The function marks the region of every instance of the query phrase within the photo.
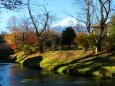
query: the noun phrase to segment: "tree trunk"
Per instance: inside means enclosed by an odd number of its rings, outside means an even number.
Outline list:
[[[92,32],[90,31],[90,27],[91,23],[90,18],[91,17],[90,10],[91,1],[89,0],[86,1],[87,5],[87,10],[86,8],[87,14],[87,20],[86,25],[88,33]]]
[[[41,54],[43,51],[43,49],[41,41],[41,36],[39,32],[38,33],[38,29],[35,22],[31,12],[30,5],[30,4],[29,0],[27,0],[28,2],[27,6],[28,6],[29,15],[33,25],[36,31],[36,35],[37,39],[36,41],[37,41],[40,52]]]
[[[22,48],[24,43],[25,45],[25,35],[23,31],[22,36],[21,42],[21,46]]]
[[[39,50],[41,54],[43,51],[42,39],[40,35],[39,36],[38,42],[39,44]]]
[[[102,51],[102,42],[104,38],[105,35],[104,34],[105,26],[102,24],[100,24],[100,30],[101,30],[99,38],[97,41],[96,49],[96,53]]]
[[[96,52],[100,52],[102,49],[102,44],[104,37],[105,39],[105,35],[104,31],[106,28],[106,22],[108,18],[111,11],[110,7],[111,9],[111,0],[105,0],[107,1],[103,0],[98,0],[100,5],[100,29],[99,38],[97,40],[96,48]],[[99,18],[98,17],[98,19],[99,19]]]
[[[43,52],[43,47],[41,42],[39,45],[40,54],[41,53]]]
[[[71,49],[71,44],[68,44],[68,48]]]
[[[96,52],[100,52],[102,49],[102,40],[103,39],[99,38],[96,48],[97,48],[96,51]]]

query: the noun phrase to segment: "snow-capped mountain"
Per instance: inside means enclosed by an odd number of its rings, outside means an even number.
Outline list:
[[[63,20],[52,26],[53,29],[57,31],[61,30],[60,31],[66,30],[64,29],[68,27],[74,27],[72,28],[76,31],[82,31],[86,32],[86,29],[84,24],[76,20],[75,18],[71,17],[67,17],[67,18]]]

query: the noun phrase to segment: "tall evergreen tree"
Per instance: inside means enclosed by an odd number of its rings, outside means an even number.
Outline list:
[[[69,50],[70,49],[71,45],[74,41],[75,36],[76,36],[75,32],[72,27],[67,27],[62,33],[62,38],[61,42],[63,46],[66,45],[68,45]]]

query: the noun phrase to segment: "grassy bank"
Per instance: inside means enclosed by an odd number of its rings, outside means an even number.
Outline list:
[[[97,54],[93,54],[92,51],[87,51],[87,52],[80,50],[71,50],[67,51],[51,51],[45,52],[41,54],[39,52],[32,54],[26,54],[22,51],[15,54],[10,57],[16,62],[29,67],[34,68],[40,68],[51,71],[57,72],[61,74],[70,74],[78,76],[76,75],[92,76],[102,78],[114,78],[115,76],[115,53],[110,53],[102,52]]]

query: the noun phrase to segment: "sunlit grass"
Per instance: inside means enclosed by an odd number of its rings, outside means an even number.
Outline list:
[[[82,50],[67,50],[63,51],[49,51],[42,53],[42,54],[38,52],[33,54],[25,54],[24,52],[20,52],[13,55],[12,58],[16,58],[16,62],[22,64],[23,64],[30,67],[39,67],[45,70],[53,71],[57,72],[61,74],[68,74],[79,75],[92,76],[100,78],[114,78],[115,76],[115,53],[111,53],[101,52],[97,54],[92,54],[92,51],[88,51],[86,52]]]
[[[47,51],[47,55],[45,55],[43,60],[40,64],[43,69],[52,70],[52,68],[56,67],[55,66],[68,63],[76,59],[82,58],[81,57],[86,55],[92,52],[83,53],[85,52],[80,50],[81,51],[70,50],[72,51],[57,51],[59,52],[55,51],[57,52],[53,51],[55,52],[51,52],[55,54],[51,54],[51,57],[50,55],[51,51],[48,55],[48,53]]]

